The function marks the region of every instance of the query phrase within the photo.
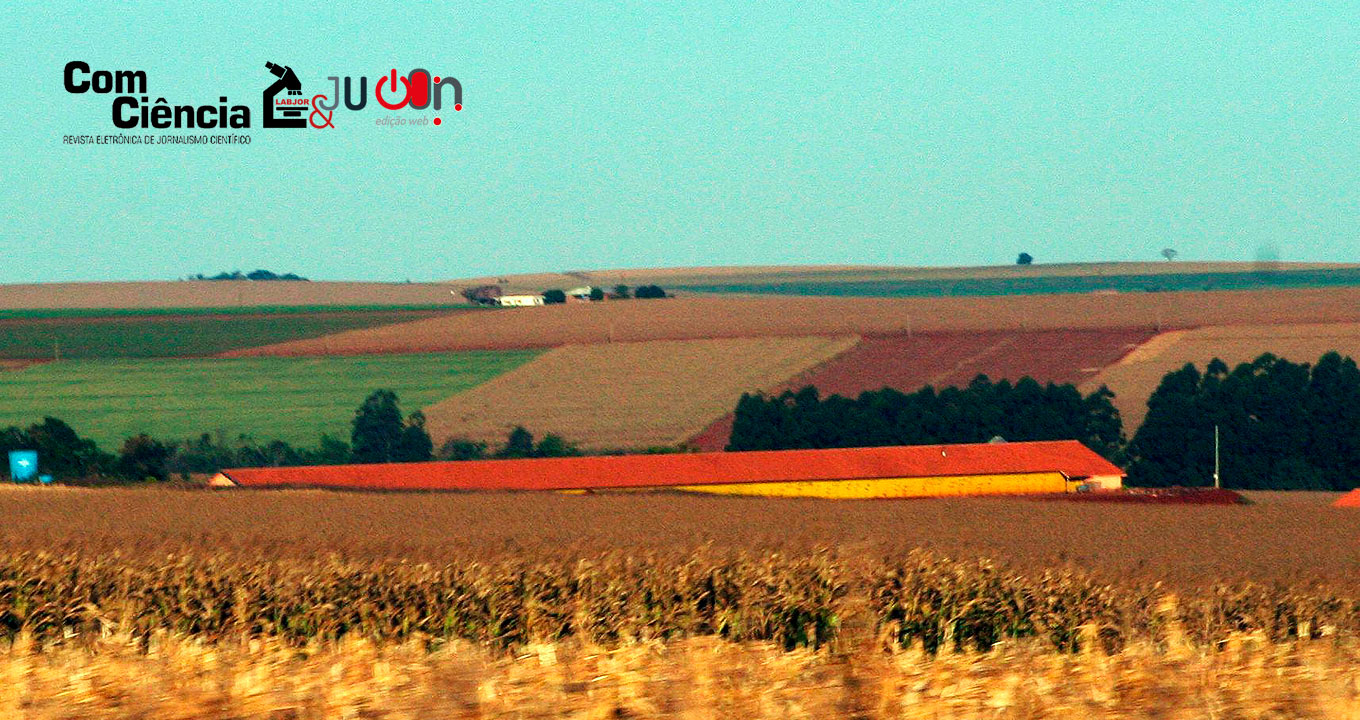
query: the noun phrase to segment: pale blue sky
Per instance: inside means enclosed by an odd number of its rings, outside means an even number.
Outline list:
[[[819,3],[513,3],[327,4],[22,2],[9,6],[0,91],[0,156],[4,166],[0,281],[160,278],[257,266],[324,279],[416,280],[555,269],[770,263],[996,264],[1027,250],[1040,261],[1149,260],[1170,244],[1186,259],[1251,259],[1269,245],[1285,260],[1360,262],[1360,4],[1228,2],[862,3],[826,9]],[[325,89],[327,75],[368,76],[420,66],[462,80],[466,107],[438,128],[378,128],[381,107],[336,115],[336,130],[261,129],[260,93],[269,81],[265,60],[294,67],[308,95]],[[251,107],[253,144],[234,147],[99,147],[62,145],[62,134],[112,133],[109,96],[67,94],[61,68],[75,58],[97,68],[146,70],[151,94],[175,104],[213,102],[220,93]]]

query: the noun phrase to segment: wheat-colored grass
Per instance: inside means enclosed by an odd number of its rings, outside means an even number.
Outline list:
[[[915,651],[893,652],[867,646],[840,653],[782,650],[764,643],[732,644],[708,638],[605,649],[567,643],[529,646],[511,657],[455,642],[432,653],[415,644],[380,646],[358,639],[300,649],[263,641],[209,644],[165,634],[144,651],[137,643],[113,636],[87,647],[42,648],[23,639],[0,651],[0,717],[36,720],[194,719],[277,720],[284,718],[651,718],[825,720],[834,718],[982,720],[1032,718],[1095,720],[1119,718],[1296,718],[1350,720],[1360,715],[1360,655],[1352,644],[1329,641],[1272,645],[1245,635],[1215,652],[1140,644],[1117,654],[1060,655],[1030,645],[1004,646],[992,652],[929,657]]]
[[[1231,367],[1243,362],[1249,362],[1268,352],[1295,362],[1313,363],[1324,353],[1334,350],[1360,359],[1360,322],[1299,324],[1219,326],[1168,332],[1157,336],[1083,383],[1081,388],[1087,392],[1104,384],[1116,393],[1115,404],[1120,411],[1126,432],[1130,435],[1140,426],[1146,414],[1146,402],[1166,374],[1193,362],[1202,371],[1213,358],[1221,358]]]
[[[768,389],[851,348],[857,337],[808,337],[645,342],[566,346],[552,351],[502,376],[424,409],[430,433],[438,442],[454,435],[495,444],[504,441],[509,430],[519,424],[540,436],[552,432],[588,449],[633,448],[679,444],[734,407],[741,393]]]

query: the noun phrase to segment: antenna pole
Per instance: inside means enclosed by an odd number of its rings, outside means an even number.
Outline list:
[[[1220,453],[1219,426],[1215,423],[1214,430],[1214,487],[1217,489],[1221,487],[1220,482]]]

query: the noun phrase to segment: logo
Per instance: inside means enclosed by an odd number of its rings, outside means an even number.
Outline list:
[[[170,105],[163,96],[151,101],[146,70],[91,70],[88,63],[76,60],[64,65],[63,86],[69,94],[116,94],[111,104],[112,125],[121,129],[184,129],[251,128],[251,111],[246,105],[232,104],[226,92],[212,92],[218,103]],[[262,92],[262,128],[335,129],[336,113],[342,107],[349,112],[363,112],[368,106],[369,77],[330,75],[322,85],[323,92],[308,97],[303,93],[303,80],[293,67],[268,61],[263,64],[273,79]],[[372,82],[374,104],[388,111],[441,112],[451,93],[454,112],[463,111],[463,86],[454,76],[434,74],[423,68],[414,68],[402,76],[393,67]],[[378,125],[442,125],[441,117],[426,118],[378,118]]]
[[[309,104],[308,100],[302,97],[301,83],[291,67],[278,65],[267,61],[264,66],[278,79],[263,91],[263,128],[283,128],[287,127],[304,128],[308,125],[302,114]],[[285,93],[284,97],[275,99],[280,92]]]

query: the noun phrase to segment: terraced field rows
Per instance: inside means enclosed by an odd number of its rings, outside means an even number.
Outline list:
[[[511,427],[522,424],[537,435],[556,433],[588,449],[640,448],[678,444],[733,407],[743,391],[767,389],[854,346],[855,336],[677,341],[576,345],[556,349],[494,380],[425,408],[429,430],[437,443],[452,435],[490,443],[502,443]]]

